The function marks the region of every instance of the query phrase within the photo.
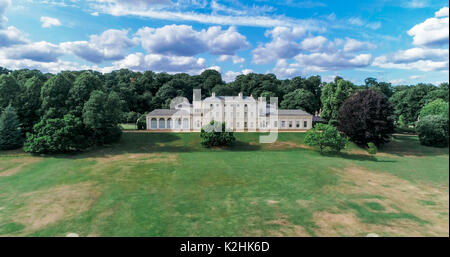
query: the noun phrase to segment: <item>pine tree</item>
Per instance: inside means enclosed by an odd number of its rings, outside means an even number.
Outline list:
[[[14,108],[10,105],[5,108],[3,112],[0,116],[0,150],[7,150],[16,149],[22,146],[23,140],[20,129],[20,125],[18,116]]]

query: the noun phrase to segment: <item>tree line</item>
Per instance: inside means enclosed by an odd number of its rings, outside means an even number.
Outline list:
[[[77,151],[96,145],[108,144],[119,139],[121,133],[119,123],[135,123],[147,113],[157,108],[168,108],[172,97],[183,96],[192,101],[192,89],[202,89],[202,97],[210,96],[213,92],[217,95],[236,95],[240,92],[255,97],[278,97],[280,108],[302,109],[312,114],[321,110],[322,119],[333,126],[339,126],[339,111],[346,100],[359,92],[370,90],[379,93],[392,109],[392,120],[397,127],[406,128],[415,127],[422,108],[427,104],[439,99],[448,103],[448,82],[437,86],[430,84],[405,85],[393,87],[390,83],[378,81],[374,78],[367,78],[362,86],[337,76],[332,82],[323,82],[320,76],[302,77],[280,80],[273,74],[259,74],[253,73],[237,76],[233,82],[227,83],[223,81],[220,73],[214,70],[206,70],[199,75],[156,73],[151,71],[139,72],[123,69],[104,74],[94,71],[64,71],[57,74],[43,73],[37,70],[22,69],[13,71],[0,67],[0,112],[3,117],[0,122],[0,144],[2,149],[9,149],[23,145],[25,150],[34,153]],[[11,145],[6,141],[18,141],[12,136],[4,136],[14,125],[22,141]],[[16,119],[18,125],[13,124]]]

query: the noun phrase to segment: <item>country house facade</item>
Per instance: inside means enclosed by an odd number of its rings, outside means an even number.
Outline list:
[[[250,132],[255,131],[280,130],[307,130],[312,128],[313,115],[299,109],[278,109],[276,104],[267,104],[265,98],[261,97],[257,100],[251,96],[243,96],[241,92],[238,96],[217,96],[213,93],[211,97],[207,97],[203,101],[194,95],[194,100],[191,105],[187,99],[167,109],[156,109],[146,115],[146,120],[147,130],[160,131],[200,131],[203,126],[207,124],[212,120],[216,121],[225,122],[227,129],[235,131],[246,131]]]

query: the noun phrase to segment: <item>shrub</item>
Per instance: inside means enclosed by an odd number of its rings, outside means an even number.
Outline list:
[[[61,118],[44,118],[33,127],[33,133],[27,133],[27,136],[24,147],[25,151],[35,153],[46,153],[69,152],[82,150],[89,146],[88,137],[85,135],[86,131],[80,119],[72,115],[68,114]]]
[[[19,120],[18,116],[13,107],[10,105],[8,105],[0,116],[0,150],[9,150],[16,149],[22,146],[23,142],[21,131],[19,125]]]
[[[142,115],[137,119],[136,126],[138,130],[145,130],[146,128],[146,115],[144,115],[146,114]]]
[[[232,131],[226,131],[226,127],[224,121],[223,123],[215,121],[211,121],[211,122],[202,128],[201,131],[200,136],[202,140],[201,143],[204,147],[222,146],[231,145],[236,140]]]
[[[376,146],[373,142],[369,142],[368,145],[367,151],[370,155],[371,154],[375,155],[377,152],[378,151]]]
[[[388,142],[394,130],[393,115],[393,108],[388,102],[387,98],[381,93],[369,89],[357,93],[346,100],[339,110],[338,121],[338,129],[342,132],[354,142],[360,145],[367,145],[370,141],[378,145]]]
[[[449,138],[449,122],[448,118],[445,118],[439,115],[430,115],[423,118],[417,122],[416,128],[419,138],[419,140],[422,145],[431,146],[443,147],[448,146]]]
[[[307,131],[305,138],[305,143],[310,146],[318,146],[322,154],[324,150],[330,150],[338,152],[345,148],[347,141],[347,139],[340,134],[336,127],[330,125],[318,123],[313,129]]]

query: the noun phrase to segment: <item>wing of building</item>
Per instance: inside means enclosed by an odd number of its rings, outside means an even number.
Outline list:
[[[213,93],[211,97],[208,97],[203,100],[194,100],[192,104],[186,101],[171,107],[171,109],[156,109],[149,113],[146,117],[147,130],[168,131],[200,131],[202,127],[213,120],[216,121],[225,122],[227,129],[235,131],[246,131],[251,132],[273,130],[307,130],[312,128],[313,115],[299,109],[278,109],[277,104],[267,104],[264,97],[261,97],[257,100],[251,96],[243,96],[241,92],[238,96],[217,96]]]

